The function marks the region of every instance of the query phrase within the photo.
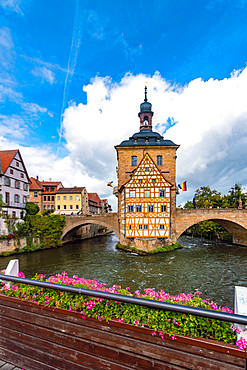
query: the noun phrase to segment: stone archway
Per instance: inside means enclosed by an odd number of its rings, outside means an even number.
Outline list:
[[[64,241],[67,235],[73,230],[75,230],[83,226],[90,224],[97,224],[97,225],[105,227],[114,232],[115,232],[118,237],[120,236],[120,232],[119,231],[117,213],[109,213],[111,214],[99,215],[93,215],[81,216],[73,215],[65,216],[66,222],[66,224],[63,230],[62,236],[61,237],[62,241]]]
[[[217,223],[226,229],[233,237],[233,243],[242,245],[247,246],[247,210],[231,209],[203,209],[183,210],[177,209],[175,217],[176,221],[176,229],[175,236],[176,240],[185,231],[190,227],[202,221],[213,221]]]

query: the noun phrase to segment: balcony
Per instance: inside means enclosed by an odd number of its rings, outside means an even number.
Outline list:
[[[3,208],[6,207],[23,208],[25,208],[26,204],[15,202],[8,201],[10,202],[5,202],[6,206],[3,206]]]

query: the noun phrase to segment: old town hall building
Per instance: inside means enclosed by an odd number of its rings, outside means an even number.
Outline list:
[[[140,131],[136,133],[127,140],[116,146],[118,163],[118,209],[120,228],[120,243],[134,246],[140,249],[152,249],[161,245],[168,244],[170,236],[174,227],[174,214],[176,207],[176,150],[180,147],[169,140],[165,140],[160,134],[152,131],[152,105],[147,99],[147,89],[145,86],[145,97],[144,101],[140,106],[140,111],[138,115],[140,119]]]

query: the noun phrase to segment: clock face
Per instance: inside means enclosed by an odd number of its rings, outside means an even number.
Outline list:
[[[144,122],[145,127],[146,126],[148,125],[148,121],[146,119]]]

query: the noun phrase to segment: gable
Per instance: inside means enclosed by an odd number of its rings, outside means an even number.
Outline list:
[[[136,169],[133,173],[130,180],[125,184],[125,188],[129,188],[158,187],[171,187],[171,185],[164,177],[148,153],[147,152]]]
[[[8,168],[15,156],[18,151],[19,150],[7,150],[3,151],[0,151],[0,155],[1,169],[2,173],[4,174]]]

